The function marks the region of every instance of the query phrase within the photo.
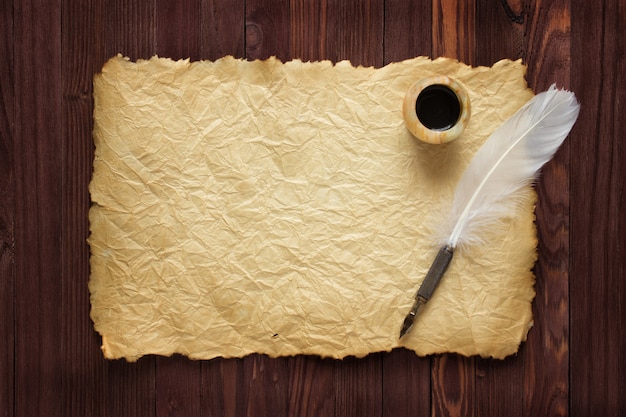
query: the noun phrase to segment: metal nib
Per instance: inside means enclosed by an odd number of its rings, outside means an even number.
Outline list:
[[[405,318],[400,333],[400,339],[410,330],[413,325],[415,318],[419,311],[420,307],[427,303],[432,296],[438,284],[448,267],[453,256],[454,248],[447,245],[440,249],[416,294],[414,303],[410,311]]]
[[[415,301],[410,311],[405,318],[401,329],[399,338],[401,339],[412,327],[415,319],[420,309],[420,307],[426,304],[427,300],[421,296],[417,296]]]

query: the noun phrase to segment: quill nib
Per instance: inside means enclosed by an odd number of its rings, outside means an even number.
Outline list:
[[[415,301],[409,313],[405,317],[399,337],[402,338],[412,328],[415,318],[420,311],[420,307],[426,304],[427,300],[420,296],[418,296]]]
[[[444,246],[439,251],[417,292],[414,303],[410,311],[405,318],[400,333],[400,339],[410,330],[413,325],[415,318],[419,312],[421,307],[425,305],[432,296],[438,284],[448,267],[453,257],[454,249],[450,246]]]

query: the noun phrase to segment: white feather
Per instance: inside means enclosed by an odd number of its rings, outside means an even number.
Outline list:
[[[483,228],[507,215],[515,199],[511,197],[516,191],[534,181],[541,167],[552,158],[570,131],[578,116],[579,105],[573,93],[557,89],[553,84],[548,91],[538,94],[496,130],[474,156],[460,180],[455,191],[451,213],[450,230],[446,233],[448,246],[454,248],[458,245],[480,240],[480,232]]]

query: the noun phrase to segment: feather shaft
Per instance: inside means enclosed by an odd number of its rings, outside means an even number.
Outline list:
[[[511,199],[513,193],[534,180],[541,167],[552,158],[570,131],[578,115],[579,106],[572,92],[559,90],[553,85],[549,90],[534,97],[514,115],[495,131],[475,155],[459,182],[456,189],[451,213],[453,226],[448,235],[446,243],[453,248],[465,241],[472,242],[480,239],[475,236],[475,230],[480,228],[507,215],[506,210],[515,201]]]

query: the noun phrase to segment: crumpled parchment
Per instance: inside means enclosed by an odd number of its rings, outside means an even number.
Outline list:
[[[226,57],[213,62],[174,61],[156,57],[134,63],[118,55],[107,63],[94,79],[94,172],[90,188],[93,204],[89,214],[91,233],[91,317],[102,338],[105,357],[135,360],[145,354],[183,354],[192,358],[239,357],[255,352],[274,356],[309,354],[338,358],[364,355],[403,346],[421,355],[446,352],[502,358],[515,352],[532,324],[531,302],[534,296],[532,268],[536,258],[534,215],[535,191],[524,189],[518,210],[484,233],[486,245],[459,250],[436,292],[405,339],[398,340],[400,327],[416,292],[438,250],[437,227],[445,219],[456,184],[469,160],[493,130],[533,96],[524,79],[525,69],[521,62],[501,61],[490,67],[473,68],[453,60],[418,57],[377,69],[352,66],[349,62],[282,63],[275,58],[252,62]],[[404,94],[416,80],[436,74],[452,75],[468,89],[472,108],[470,124],[460,138],[446,145],[428,145],[413,138],[404,125],[401,111]]]

